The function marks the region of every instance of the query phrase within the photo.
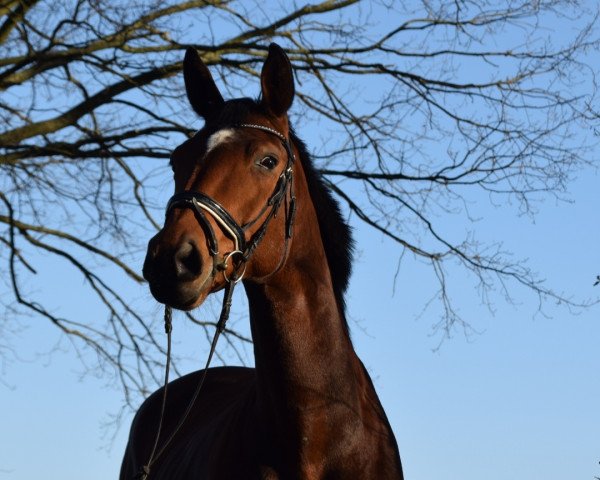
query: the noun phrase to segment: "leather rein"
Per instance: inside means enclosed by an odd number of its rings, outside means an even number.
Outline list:
[[[234,289],[236,285],[244,276],[247,262],[265,235],[270,221],[275,218],[281,205],[285,202],[285,247],[280,261],[275,270],[271,275],[280,269],[284,262],[287,254],[288,242],[292,235],[296,206],[293,184],[293,166],[295,159],[290,142],[285,136],[276,130],[263,125],[242,123],[234,126],[241,128],[253,128],[272,134],[279,138],[287,153],[287,161],[284,169],[278,179],[272,194],[254,219],[242,225],[238,224],[233,217],[219,202],[200,192],[186,191],[173,195],[166,206],[166,216],[175,208],[192,208],[201,227],[205,234],[209,251],[213,260],[213,270],[211,274],[212,278],[221,270],[226,281],[222,307],[205,366],[197,386],[184,413],[173,431],[157,451],[163,423],[167,396],[171,356],[172,308],[165,304],[164,320],[167,337],[167,356],[160,417],[152,451],[147,461],[133,478],[137,480],[147,480],[151,467],[166,450],[187,419],[203,386],[220,334],[224,331],[229,317]],[[234,250],[226,254],[220,260],[219,246],[213,227],[207,218],[207,214],[211,216],[219,226],[234,242]],[[247,241],[246,230],[259,221],[266,214],[263,223]],[[227,275],[229,260],[233,262],[233,272]]]

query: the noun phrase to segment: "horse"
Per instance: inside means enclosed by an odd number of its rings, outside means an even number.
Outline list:
[[[149,242],[143,272],[156,301],[187,312],[201,305],[208,295],[241,280],[248,299],[255,368],[219,367],[194,372],[168,383],[167,403],[162,407],[164,386],[146,399],[134,417],[119,479],[130,480],[142,469],[151,454],[159,420],[164,434],[155,441],[160,445],[171,431],[170,443],[141,478],[177,480],[191,479],[234,480],[366,479],[403,480],[398,445],[369,375],[353,348],[346,319],[344,296],[350,277],[353,239],[338,204],[312,162],[304,143],[295,135],[287,116],[295,94],[292,66],[283,49],[271,43],[261,71],[259,99],[241,98],[225,101],[209,71],[194,48],[187,49],[183,64],[184,81],[190,106],[205,120],[203,128],[176,148],[170,156],[176,190],[168,205],[164,226]],[[189,404],[200,378],[205,382],[195,402]]]

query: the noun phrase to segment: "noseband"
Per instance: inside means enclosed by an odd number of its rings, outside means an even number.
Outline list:
[[[287,160],[285,168],[279,177],[273,192],[267,202],[254,219],[242,225],[238,224],[231,214],[222,205],[212,198],[200,192],[187,191],[173,195],[167,204],[166,216],[175,208],[185,207],[194,209],[198,220],[205,233],[209,250],[213,259],[213,275],[219,270],[226,272],[228,259],[235,256],[237,263],[236,272],[242,270],[242,274],[237,274],[236,282],[242,279],[245,268],[240,267],[246,263],[264,236],[271,219],[275,217],[289,189],[289,206],[286,213],[286,244],[292,234],[292,230],[295,214],[295,197],[293,191],[293,173],[292,169],[295,158],[290,144],[287,138],[276,130],[262,125],[241,123],[236,127],[257,129],[278,137],[287,152]],[[234,241],[234,250],[223,257],[223,261],[219,260],[219,245],[211,224],[204,213],[210,214],[223,231]],[[250,239],[246,240],[246,230],[253,225],[268,211],[270,210],[262,224]]]
[[[293,185],[293,166],[295,159],[290,143],[286,137],[274,129],[262,125],[242,123],[235,127],[257,129],[275,135],[282,142],[287,154],[286,166],[278,179],[272,194],[254,219],[240,226],[233,217],[219,202],[200,192],[186,191],[173,195],[167,204],[166,216],[175,208],[192,208],[206,236],[209,250],[213,260],[212,277],[218,271],[222,271],[226,282],[222,308],[205,366],[195,391],[184,413],[173,431],[157,452],[165,410],[171,353],[171,307],[165,305],[165,330],[167,334],[167,355],[161,412],[154,444],[147,463],[142,466],[134,478],[144,480],[149,476],[151,467],[167,448],[188,417],[204,383],[220,334],[224,331],[231,307],[232,297],[235,286],[243,277],[246,263],[266,233],[269,223],[276,215],[284,199],[286,204],[285,234],[284,249],[280,262],[275,271],[279,269],[285,260],[289,240],[292,235],[296,206]],[[219,245],[214,230],[205,213],[209,214],[229,237],[233,240],[234,250],[224,255],[220,261]],[[246,231],[268,212],[262,224],[247,241]],[[228,260],[233,258],[233,273],[227,276]]]

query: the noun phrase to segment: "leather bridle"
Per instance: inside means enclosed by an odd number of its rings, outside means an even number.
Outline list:
[[[235,285],[243,278],[247,262],[265,235],[270,221],[275,217],[283,202],[286,206],[284,251],[274,273],[283,265],[287,253],[289,240],[292,236],[296,207],[296,201],[293,185],[293,166],[295,159],[290,142],[284,135],[272,128],[257,124],[240,123],[234,127],[257,129],[275,135],[282,142],[287,154],[287,161],[284,169],[280,176],[270,197],[254,219],[240,226],[233,216],[222,205],[212,198],[200,192],[186,191],[173,195],[167,204],[166,216],[175,208],[192,208],[205,234],[209,251],[213,260],[213,270],[210,277],[214,278],[218,271],[222,271],[225,281],[225,290],[221,312],[211,344],[205,367],[195,391],[185,411],[174,430],[157,452],[158,444],[162,427],[166,402],[171,353],[172,308],[165,304],[165,330],[167,334],[167,355],[161,412],[154,444],[147,463],[140,468],[134,479],[146,480],[150,472],[151,467],[167,448],[189,415],[204,383],[220,334],[224,331],[229,315]],[[219,245],[213,228],[206,215],[210,215],[224,232],[233,240],[234,250],[220,258]],[[263,222],[250,238],[246,240],[246,231],[266,214]],[[227,275],[229,258],[233,263],[233,272]]]
[[[213,275],[219,270],[226,272],[228,265],[228,259],[233,257],[238,266],[246,263],[264,236],[271,219],[275,217],[283,201],[289,196],[286,211],[286,244],[292,234],[292,230],[295,214],[295,198],[293,190],[293,165],[295,158],[290,144],[287,138],[276,130],[262,125],[241,123],[235,126],[242,128],[251,128],[261,130],[278,137],[287,152],[287,161],[284,169],[279,178],[271,195],[264,206],[254,219],[240,226],[226,208],[212,198],[200,192],[187,191],[173,195],[168,203],[166,211],[167,216],[175,208],[187,207],[194,209],[198,220],[205,233],[209,250],[213,259]],[[212,226],[205,215],[210,214],[220,227],[234,241],[234,250],[223,257],[223,262],[219,257],[219,246]],[[246,230],[257,222],[268,211],[266,218],[250,239],[246,240]],[[243,276],[243,272],[236,277],[238,282]]]

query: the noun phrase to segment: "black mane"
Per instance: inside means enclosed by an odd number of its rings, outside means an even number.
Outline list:
[[[302,166],[307,180],[309,192],[316,210],[321,235],[332,279],[334,293],[343,315],[345,308],[344,295],[348,285],[351,272],[353,249],[353,242],[349,225],[344,220],[339,205],[324,182],[321,175],[315,167],[304,143],[291,130],[291,140],[298,150]],[[244,122],[249,114],[260,114],[264,115],[258,102],[249,98],[240,98],[225,102],[217,118],[211,120],[210,124],[205,127],[210,132]]]

